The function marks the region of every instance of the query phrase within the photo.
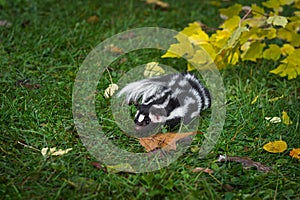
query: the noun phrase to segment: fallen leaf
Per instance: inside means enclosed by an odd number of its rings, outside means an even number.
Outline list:
[[[271,169],[271,167],[266,166],[260,163],[261,162],[256,162],[251,159],[247,157],[232,156],[220,155],[218,159],[218,162],[224,162],[228,161],[231,162],[235,162],[242,163],[243,167],[246,168],[252,167],[256,167],[258,171],[263,172],[269,172]]]
[[[36,83],[31,83],[31,80],[29,79],[21,79],[23,80],[18,80],[16,83],[17,86],[19,86],[29,89],[37,89],[41,88],[41,85]]]
[[[294,147],[290,152],[289,155],[293,158],[297,158],[300,162],[300,148],[295,149]]]
[[[282,111],[282,119],[283,123],[287,125],[291,125],[293,123],[290,119],[290,118],[287,113],[288,112]]]
[[[270,122],[275,124],[276,123],[280,123],[281,122],[281,118],[279,117],[265,117],[266,120]]]
[[[134,172],[134,170],[130,164],[128,163],[120,163],[122,164],[113,165],[109,165],[105,166],[107,167],[107,172],[112,173],[116,173],[124,171],[125,172]]]
[[[210,174],[214,173],[214,171],[213,170],[208,168],[196,167],[195,170],[194,168],[192,172],[204,172]]]
[[[65,150],[59,149],[60,150],[56,150],[56,147],[51,148],[45,147],[47,148],[42,148],[41,153],[45,158],[47,155],[60,156],[65,154],[72,150],[72,148],[69,148]]]
[[[153,4],[162,8],[168,8],[169,6],[169,4],[159,0],[146,0],[146,3],[149,4]]]
[[[274,102],[278,100],[283,98],[285,96],[283,95],[279,97],[275,97],[268,100],[270,102]]]
[[[106,45],[104,48],[104,50],[118,55],[122,54],[124,51],[120,48],[114,45],[115,44],[109,44],[111,45]]]
[[[257,102],[259,96],[256,96],[251,102],[251,104],[253,104]]]
[[[107,169],[104,167],[103,166],[101,163],[97,162],[91,162],[91,166],[92,165],[98,169],[103,171],[106,172],[107,172]]]
[[[176,133],[170,132],[169,133],[157,134],[153,136],[145,138],[139,138],[139,141],[141,145],[145,147],[147,152],[149,152],[158,148],[162,148],[168,151],[169,150],[176,150],[176,142],[181,139],[196,134],[195,132],[180,133]]]
[[[114,94],[116,90],[117,92],[118,88],[118,85],[116,84],[109,84],[109,87],[105,89],[105,90],[104,94],[105,98],[108,98]]]
[[[164,69],[160,67],[158,62],[149,62],[151,63],[147,63],[145,68],[144,75],[144,76],[149,78],[154,76],[158,76],[164,74],[165,72],[165,70]]]
[[[93,24],[99,21],[99,17],[97,15],[93,15],[93,16],[88,17],[87,22]]]
[[[65,150],[59,149],[59,150],[52,153],[51,154],[51,155],[58,156],[63,155],[67,153],[73,149],[71,148],[69,148]]]
[[[281,140],[279,141],[270,142],[264,145],[263,148],[265,150],[272,153],[279,153],[284,152],[287,148],[287,143],[284,141]]]

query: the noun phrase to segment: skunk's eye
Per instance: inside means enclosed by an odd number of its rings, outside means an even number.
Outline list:
[[[146,119],[145,122],[147,125],[150,123],[150,119]]]

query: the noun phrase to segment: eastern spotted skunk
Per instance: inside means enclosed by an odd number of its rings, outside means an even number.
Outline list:
[[[211,103],[211,97],[209,92],[192,73],[177,73],[163,76],[145,79],[127,84],[123,89],[118,92],[117,97],[124,95],[126,95],[126,103],[128,104],[133,103],[137,105],[137,110],[134,121],[136,125],[136,130],[141,131],[146,127],[151,127],[159,125],[166,125],[170,127],[174,127],[181,122],[185,124],[191,122],[195,117],[199,116],[200,112],[210,107]]]

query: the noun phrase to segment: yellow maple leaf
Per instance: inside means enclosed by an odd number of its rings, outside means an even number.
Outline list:
[[[281,50],[279,46],[275,44],[270,44],[268,49],[266,49],[263,53],[263,58],[268,59],[275,60],[275,61],[279,59],[281,55]]]
[[[294,50],[295,52],[295,49],[292,45],[288,44],[284,44],[281,48],[282,49],[280,49],[283,56],[284,56],[291,54]]]
[[[266,7],[274,10],[276,12],[274,13],[278,13],[281,12],[283,8],[280,6],[280,2],[277,0],[269,0],[265,2],[262,2],[262,5]]]
[[[199,22],[192,22],[194,23],[189,23],[188,26],[183,29],[180,33],[185,34],[183,35],[191,36],[195,34],[199,34],[198,33],[199,30],[201,33],[202,29]]]
[[[277,16],[278,15],[274,16],[270,16],[267,20],[267,23],[270,24],[274,25],[275,26],[280,26],[284,27],[286,26],[288,22],[287,18],[282,16]]]
[[[262,55],[263,49],[265,45],[266,44],[259,42],[261,41],[256,41],[252,43],[251,42],[249,49],[241,54],[241,57],[243,61],[248,60],[256,62],[256,61],[258,58],[262,58]]]
[[[242,10],[242,5],[240,4],[234,4],[234,5],[227,8],[223,8],[219,9],[221,17],[221,18],[225,19],[223,18],[230,18],[238,15]]]
[[[294,147],[290,152],[289,155],[293,158],[297,158],[300,162],[300,148],[295,149]]]
[[[181,57],[185,56],[188,58],[193,56],[194,54],[194,48],[192,44],[187,36],[182,34],[179,34],[174,37],[178,40],[179,43],[174,44],[173,43],[165,54],[161,56],[162,58],[173,57],[181,58]]]
[[[165,70],[161,67],[160,67],[158,62],[149,62],[151,63],[147,63],[145,67],[144,76],[146,77],[150,77],[157,76],[161,75],[165,73]]]
[[[279,153],[284,152],[287,148],[287,143],[284,141],[280,140],[278,141],[270,142],[264,145],[263,148],[265,150],[272,153]]]
[[[291,125],[293,123],[290,119],[290,118],[287,113],[288,112],[282,111],[282,119],[283,123],[287,125]]]
[[[288,76],[288,80],[296,78],[300,73],[300,59],[297,57],[299,57],[300,49],[298,49],[294,51],[283,60],[281,61],[282,65],[281,63],[276,69],[269,71],[272,73],[277,74],[283,77],[286,76]]]
[[[233,17],[225,21],[224,22],[220,27],[224,29],[229,29],[227,30],[233,31],[238,27],[241,20],[242,19],[238,16],[233,16]]]

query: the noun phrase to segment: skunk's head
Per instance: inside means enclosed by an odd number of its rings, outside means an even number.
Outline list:
[[[149,129],[153,130],[154,129],[165,122],[165,113],[164,109],[156,108],[156,107],[152,105],[152,106],[142,104],[137,106],[137,113],[136,111],[134,122],[136,125],[135,129],[138,131],[146,130],[146,129],[150,131]]]

